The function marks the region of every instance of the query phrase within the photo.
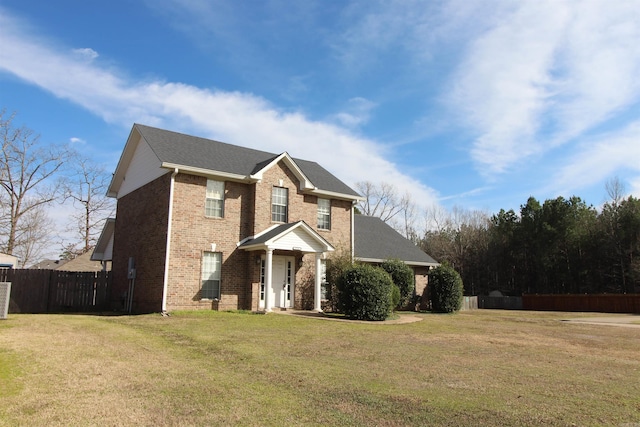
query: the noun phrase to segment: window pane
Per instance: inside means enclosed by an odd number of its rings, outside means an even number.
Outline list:
[[[203,252],[202,269],[202,278],[201,299],[215,299],[220,297],[220,282],[221,260],[221,253],[217,252]]]
[[[329,299],[329,285],[327,281],[326,268],[327,270],[327,261],[325,260],[321,260],[320,270],[321,280],[321,300],[325,300]]]
[[[214,217],[223,218],[223,208],[224,204],[222,200],[207,199],[205,203],[205,215],[209,217]]]
[[[205,215],[209,217],[215,217],[222,218],[224,213],[224,183],[225,182],[207,179],[207,183],[205,209]]]
[[[287,222],[288,193],[288,189],[284,188],[277,187],[273,187],[272,194],[272,221],[279,222]]]
[[[329,199],[318,199],[318,211],[317,215],[318,223],[318,228],[320,229],[329,230],[331,226],[330,216],[331,208],[331,204]]]

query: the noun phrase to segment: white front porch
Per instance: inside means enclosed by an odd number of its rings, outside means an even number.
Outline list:
[[[294,223],[277,225],[239,243],[239,248],[249,251],[265,251],[260,259],[261,265],[261,278],[259,302],[259,308],[269,312],[276,308],[294,308],[296,287],[295,279],[297,268],[297,257],[293,254],[314,254],[314,286],[313,311],[321,311],[322,269],[321,263],[325,253],[333,251],[333,247],[314,230],[302,221]],[[273,254],[278,251],[278,255]]]

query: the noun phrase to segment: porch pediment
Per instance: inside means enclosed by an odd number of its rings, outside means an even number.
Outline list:
[[[280,250],[299,251],[305,253],[321,253],[334,251],[333,246],[303,221],[278,225],[265,230],[257,235],[244,240],[238,244],[239,248],[250,251],[257,250]]]

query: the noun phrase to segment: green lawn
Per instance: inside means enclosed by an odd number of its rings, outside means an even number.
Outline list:
[[[422,321],[409,324],[357,323],[272,314],[201,312],[174,313],[171,317],[159,316],[12,315],[0,323],[0,425],[217,425],[286,426],[291,425],[390,426],[403,425],[464,426],[581,425],[640,426],[640,329],[560,322],[577,314],[481,310],[450,315],[420,314]]]

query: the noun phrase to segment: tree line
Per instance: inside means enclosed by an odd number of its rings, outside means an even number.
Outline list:
[[[105,219],[114,213],[114,202],[106,197],[106,190],[111,176],[99,165],[85,157],[68,145],[42,144],[38,135],[28,128],[14,124],[16,114],[2,109],[0,113],[0,141],[2,145],[0,156],[0,252],[18,257],[20,266],[27,267],[36,262],[53,247],[59,252],[61,259],[71,259],[92,249],[97,241]],[[53,208],[68,213],[63,225],[55,222],[50,214]]]
[[[361,213],[382,217],[381,212],[396,229],[441,263],[448,263],[457,270],[463,279],[465,295],[485,295],[497,289],[506,295],[538,294],[629,293],[640,293],[640,200],[632,196],[623,197],[624,187],[618,179],[612,179],[605,185],[609,200],[598,211],[579,197],[559,197],[541,202],[532,196],[516,211],[503,209],[492,215],[482,211],[471,211],[456,207],[448,211],[441,208],[432,208],[425,213],[426,231],[418,232],[413,225],[417,222],[414,215],[406,215],[416,211],[415,206],[406,196],[399,197],[392,186],[360,182],[357,186],[366,199],[357,206]]]
[[[543,204],[531,196],[517,213],[513,210],[502,210],[490,217],[477,212],[466,212],[461,222],[449,221],[441,228],[427,231],[418,242],[421,248],[441,262],[448,262],[459,271],[463,279],[466,294],[485,295],[496,289],[507,295],[535,294],[632,293],[640,291],[640,200],[631,196],[623,199],[619,196],[604,204],[600,212],[577,197],[548,199]]]

